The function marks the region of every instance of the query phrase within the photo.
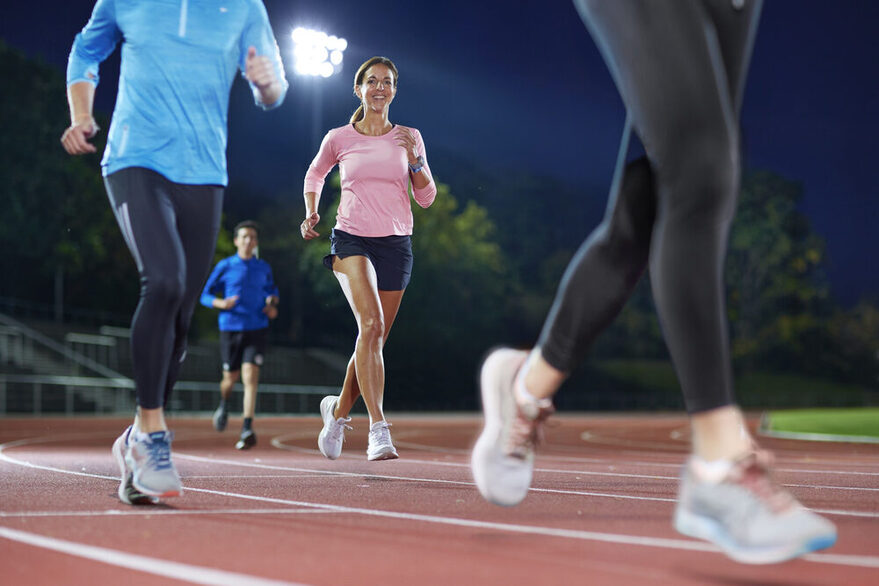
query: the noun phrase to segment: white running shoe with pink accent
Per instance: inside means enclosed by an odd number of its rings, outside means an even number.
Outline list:
[[[836,542],[837,534],[834,524],[802,506],[794,497],[771,478],[769,470],[771,456],[767,452],[755,451],[733,463],[728,473],[718,482],[702,480],[692,460],[684,465],[673,526],[681,533],[717,544],[731,559],[750,564],[767,564],[785,561],[813,551],[830,547]]]
[[[528,357],[528,352],[506,348],[501,348],[491,352],[484,361],[480,373],[480,382],[484,422],[484,428],[474,447],[471,459],[471,468],[477,487],[484,498],[492,503],[505,506],[516,505],[524,499],[531,485],[535,447],[542,439],[542,428],[545,421],[554,411],[550,400],[546,399],[521,406],[515,399],[514,384],[518,373]]]

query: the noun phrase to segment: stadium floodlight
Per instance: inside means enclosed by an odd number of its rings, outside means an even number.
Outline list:
[[[329,77],[341,70],[344,51],[347,47],[347,41],[334,35],[328,35],[324,32],[301,27],[297,27],[292,31],[291,36],[294,43],[293,55],[294,59],[294,71],[300,75]]]

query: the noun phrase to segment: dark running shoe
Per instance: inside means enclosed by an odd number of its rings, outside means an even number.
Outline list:
[[[222,406],[217,408],[212,417],[213,426],[216,431],[221,432],[225,430],[227,425],[228,417],[228,413],[226,409]]]
[[[251,430],[247,430],[242,433],[239,440],[234,447],[238,450],[246,450],[251,448],[256,445],[257,441],[256,434]]]

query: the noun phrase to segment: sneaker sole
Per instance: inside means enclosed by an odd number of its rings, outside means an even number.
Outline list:
[[[675,513],[674,526],[679,533],[715,544],[730,558],[741,563],[758,565],[778,563],[790,560],[815,551],[828,548],[835,544],[837,537],[835,533],[810,537],[806,540],[798,541],[773,547],[743,547],[736,543],[720,524],[712,519],[693,514],[685,510],[678,508]]]
[[[132,476],[132,486],[139,492],[150,497],[165,498],[177,497],[183,495],[183,490],[182,486],[179,488],[173,488],[162,491],[159,491],[151,489],[142,485]]]
[[[368,455],[368,461],[376,461],[397,459],[399,458],[398,454],[393,447],[389,450],[387,450],[377,454]]]
[[[132,486],[139,492],[150,497],[163,498],[168,498],[181,496],[183,493],[182,487],[177,489],[170,489],[163,491],[157,491],[145,487],[139,483],[132,476]]]
[[[505,412],[510,422],[515,415],[512,395],[504,391],[513,381],[498,381],[493,374],[499,369],[492,365],[488,368],[490,362],[505,362],[512,366],[502,369],[505,376],[512,370],[513,379],[527,359],[527,352],[506,348],[501,348],[489,352],[481,367],[479,380],[484,418],[484,427],[473,449],[471,460],[471,468],[475,482],[480,493],[487,501],[502,506],[514,506],[521,502],[527,494],[531,481],[531,473],[528,474],[527,483],[524,488],[503,486],[499,491],[495,477],[489,470],[493,464],[504,459],[500,446]]]

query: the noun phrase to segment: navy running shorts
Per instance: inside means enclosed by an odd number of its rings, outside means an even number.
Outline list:
[[[341,259],[351,256],[365,256],[370,260],[376,272],[378,289],[386,291],[395,291],[404,290],[410,281],[413,264],[413,257],[410,236],[361,237],[333,228],[330,239],[331,243],[330,253],[323,258],[323,264],[332,271],[333,257],[337,256]]]

